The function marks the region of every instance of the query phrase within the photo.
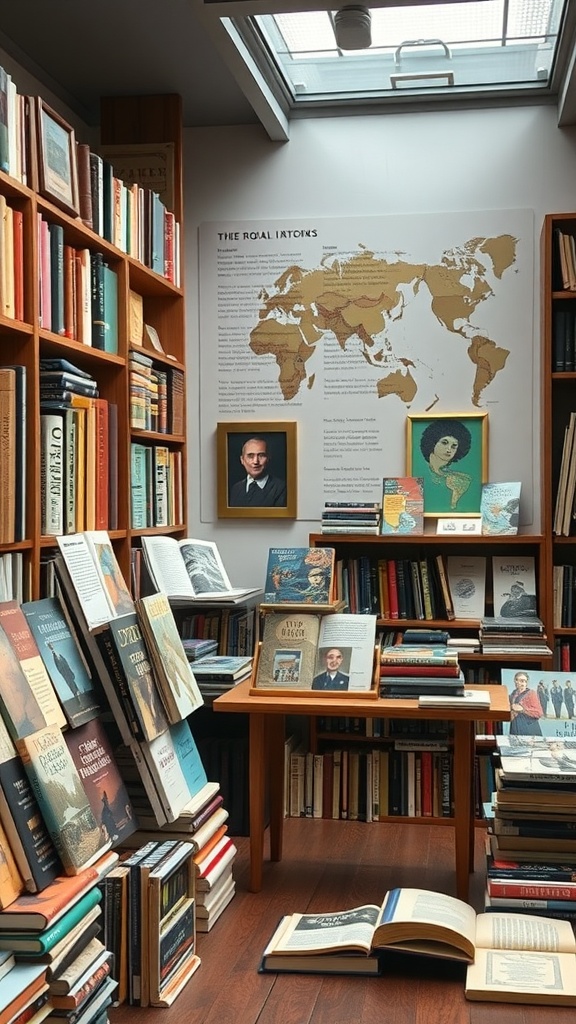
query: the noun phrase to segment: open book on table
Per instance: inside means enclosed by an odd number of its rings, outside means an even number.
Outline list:
[[[403,951],[467,963],[466,997],[476,1000],[576,1003],[576,942],[570,922],[514,913],[476,914],[468,904],[451,896],[427,890],[398,888],[388,891],[381,905],[364,905],[343,912],[288,915],[282,918],[263,954],[261,971],[283,972],[378,973],[378,961],[386,950]],[[531,966],[520,971],[523,958],[532,960]]]
[[[200,602],[224,602],[239,603],[250,596],[262,593],[261,588],[233,588],[227,574],[215,542],[187,538],[179,541],[174,538],[163,536],[142,537],[142,548],[147,569],[157,590],[164,593],[168,598],[178,600],[194,600]]]

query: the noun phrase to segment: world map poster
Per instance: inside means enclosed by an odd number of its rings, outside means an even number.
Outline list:
[[[523,480],[523,519],[531,522],[535,467],[533,266],[534,220],[531,209],[377,217],[206,223],[200,226],[200,331],[201,519],[208,522],[216,520],[215,433],[217,421],[245,422],[275,420],[298,422],[298,519],[318,520],[325,500],[380,501],[383,477],[406,474],[406,419],[408,415],[489,412],[489,480],[509,479],[512,465],[515,479]]]

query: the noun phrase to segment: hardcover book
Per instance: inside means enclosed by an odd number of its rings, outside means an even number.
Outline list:
[[[184,650],[167,596],[163,593],[158,593],[137,600],[137,610],[142,629],[155,671],[158,684],[169,722],[173,724],[185,718],[203,704],[203,699]]]
[[[167,729],[168,723],[161,697],[156,684],[154,672],[136,611],[112,619],[107,629],[116,664],[113,668],[119,671],[113,671],[121,692],[132,707],[137,724],[137,735],[139,739],[151,740]]]
[[[62,728],[66,725],[66,720],[36,643],[28,622],[20,605],[15,601],[0,602],[0,623],[12,646],[47,724]]]
[[[521,486],[521,482],[513,482],[487,483],[482,484],[480,510],[482,522],[482,533],[486,535],[513,535],[518,533]]]
[[[329,604],[334,600],[334,583],[335,549],[331,548],[302,547],[283,548],[275,547],[269,549],[263,599],[265,603],[280,604],[284,603]]]
[[[4,630],[0,624],[0,663],[2,682],[0,690],[0,703],[2,715],[12,738],[16,740],[44,728],[47,724],[44,714],[22,668],[19,660]]]
[[[576,710],[576,687],[573,674],[564,672],[534,670],[531,666],[529,670],[501,668],[501,682],[507,689],[509,695],[511,711],[511,721],[502,723],[502,733],[519,737],[542,736],[568,739],[572,736],[571,725]]]
[[[502,772],[502,779],[507,782],[522,781],[530,782],[545,781],[552,783],[557,787],[561,784],[576,784],[576,740],[540,735],[509,735],[496,735],[496,739]]]
[[[441,893],[405,888],[390,890],[381,906],[369,905],[342,912],[325,914],[295,914],[284,916],[263,953],[261,971],[279,971],[379,974],[378,950],[394,950],[463,961],[468,964],[465,992],[467,998],[531,1003],[531,995],[538,994],[538,1001],[570,1005],[576,1004],[576,941],[569,922],[522,914],[506,913],[476,915],[473,909],[462,901]],[[520,958],[529,955],[538,958],[533,971],[520,972]],[[506,975],[508,960],[513,964],[510,976]],[[554,978],[555,984],[545,985],[546,977]]]
[[[26,929],[10,931],[0,931],[0,949],[11,949],[17,953],[36,954],[43,956],[48,953],[76,928],[79,923],[88,919],[92,912],[101,902],[101,892],[97,885],[92,885],[92,887],[75,900],[63,914],[59,915],[55,921],[42,929]]]
[[[493,599],[494,615],[506,618],[521,617],[529,618],[537,615],[535,560],[534,556],[510,557],[493,556],[492,561],[493,585]]]
[[[67,732],[64,738],[84,787],[94,815],[103,835],[109,839],[114,847],[120,844],[136,830],[137,824],[133,808],[116,763],[110,742],[100,719],[94,719],[84,725]]]
[[[236,603],[249,596],[261,593],[259,588],[238,589],[232,587],[215,542],[190,539],[178,540],[163,536],[144,536],[142,540],[142,548],[147,567],[155,587],[171,598],[203,601],[230,601]]]
[[[74,876],[59,875],[39,894],[23,893],[6,909],[0,913],[0,933],[12,932],[25,934],[29,932],[43,932],[62,918],[78,904],[82,897],[96,888],[98,883],[112,868],[118,860],[118,853],[108,853],[93,865],[84,869]]]
[[[78,772],[60,730],[53,727],[47,727],[17,741],[16,745],[53,842],[67,874],[74,874],[100,857],[110,845],[110,840],[104,836],[98,822],[95,817]]]
[[[446,570],[455,619],[470,619],[479,620],[483,617],[485,610],[486,572],[486,557],[469,555],[449,555],[446,559]]]
[[[424,530],[424,502],[423,477],[393,477],[383,479],[382,514],[381,531],[382,535],[397,534],[422,534]]]
[[[265,615],[263,636],[255,683],[255,687],[284,690],[369,691],[373,685],[376,615],[333,614],[323,615],[305,612],[283,613],[273,611]]]
[[[74,728],[98,716],[102,709],[88,669],[61,603],[57,597],[23,603],[22,609],[37,643],[39,651],[70,726]]]

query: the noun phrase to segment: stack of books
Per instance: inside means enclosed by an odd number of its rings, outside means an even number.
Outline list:
[[[542,620],[535,615],[524,617],[510,617],[496,616],[492,617],[484,616],[481,621],[480,630],[481,650],[483,654],[496,654],[508,656],[533,654],[540,656],[552,656],[552,651],[546,642],[547,638]]]
[[[574,822],[576,806],[576,741],[550,736],[501,735],[496,737],[500,764],[495,773],[496,789],[487,813],[489,831],[488,876],[485,905],[487,911],[507,909],[576,921],[576,828]]]
[[[118,861],[118,854],[110,851],[92,866],[74,876],[59,876],[43,890],[41,897],[24,893],[0,913],[0,963],[8,953],[16,964],[11,982],[16,982],[20,968],[43,983],[33,987],[18,1008],[23,1011],[27,1007],[29,1012],[25,1019],[56,1021],[77,1021],[88,1024],[101,1018],[115,996],[117,987],[112,953],[99,936],[103,919],[100,886]]]
[[[321,533],[326,534],[379,534],[381,527],[381,504],[377,502],[339,502],[335,501],[325,503],[321,519]]]
[[[197,931],[202,932],[209,932],[231,901],[235,893],[235,881],[233,875],[233,867],[237,849],[232,839],[227,833],[227,826],[224,822],[205,843],[194,857],[196,869]]]
[[[235,657],[223,655],[208,655],[192,662],[195,677],[205,702],[210,702],[215,698],[230,689],[238,683],[251,676],[253,663],[252,657]]]
[[[458,651],[447,644],[448,634],[442,630],[407,629],[403,635],[401,643],[380,647],[380,692],[382,697],[401,698],[418,698],[424,695],[459,697],[464,695],[464,678],[459,663]]]
[[[195,637],[182,638],[182,644],[188,660],[191,664],[204,657],[218,653],[218,640],[206,639]]]

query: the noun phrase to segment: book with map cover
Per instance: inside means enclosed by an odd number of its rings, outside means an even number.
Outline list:
[[[329,604],[334,598],[334,581],[335,549],[316,547],[274,547],[269,549],[263,599],[264,603],[280,604],[284,603]]]
[[[383,479],[382,513],[381,530],[382,535],[395,534],[421,534],[424,530],[424,500],[423,477],[392,477]]]

